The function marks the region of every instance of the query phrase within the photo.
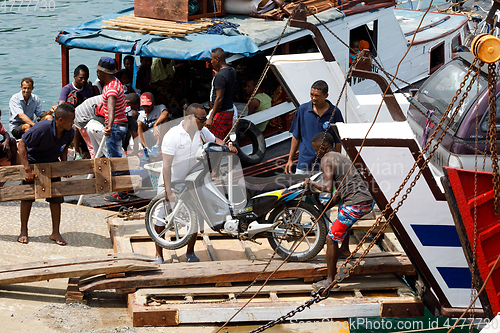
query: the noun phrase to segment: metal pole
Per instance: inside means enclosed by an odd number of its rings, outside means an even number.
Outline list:
[[[233,204],[233,161],[234,157],[232,153],[228,156],[228,198],[231,204],[232,206]],[[232,146],[232,142],[229,142],[228,146]]]
[[[96,158],[101,154],[105,143],[106,137],[104,134],[103,137],[99,146],[97,153],[95,154]],[[81,204],[83,200],[83,196],[85,195],[80,195],[79,199],[77,203],[77,206],[81,205]],[[93,176],[93,174],[89,174],[87,177],[87,179],[91,179]]]

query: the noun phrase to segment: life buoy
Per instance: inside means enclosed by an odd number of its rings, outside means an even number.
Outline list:
[[[241,161],[246,164],[255,164],[259,163],[263,160],[266,150],[266,145],[264,137],[261,131],[257,127],[256,125],[249,121],[244,119],[240,119],[235,128],[235,132],[237,136],[236,142],[234,144],[238,151],[238,155]],[[252,151],[250,154],[246,154],[240,150],[240,142],[247,136],[251,143],[252,147]]]

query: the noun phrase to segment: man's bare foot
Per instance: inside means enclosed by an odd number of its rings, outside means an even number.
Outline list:
[[[27,234],[21,234],[17,237],[17,241],[23,244],[27,244],[28,242],[28,238]]]
[[[60,234],[56,234],[56,235],[53,234],[49,236],[49,238],[57,243],[57,244],[62,246],[67,245],[67,243],[62,237]]]

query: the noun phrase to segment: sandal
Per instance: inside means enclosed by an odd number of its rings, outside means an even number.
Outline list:
[[[325,279],[312,284],[314,291],[317,291],[322,288],[328,288],[329,284],[326,279]]]

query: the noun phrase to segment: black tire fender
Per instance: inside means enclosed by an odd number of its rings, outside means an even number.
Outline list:
[[[238,155],[240,159],[243,163],[250,164],[255,164],[259,163],[263,160],[266,150],[266,145],[264,137],[262,133],[255,124],[245,119],[240,119],[236,126],[234,130],[237,136],[236,142],[234,142],[234,146],[238,149]],[[241,151],[239,143],[246,135],[250,139],[252,147],[252,153],[246,154]]]

